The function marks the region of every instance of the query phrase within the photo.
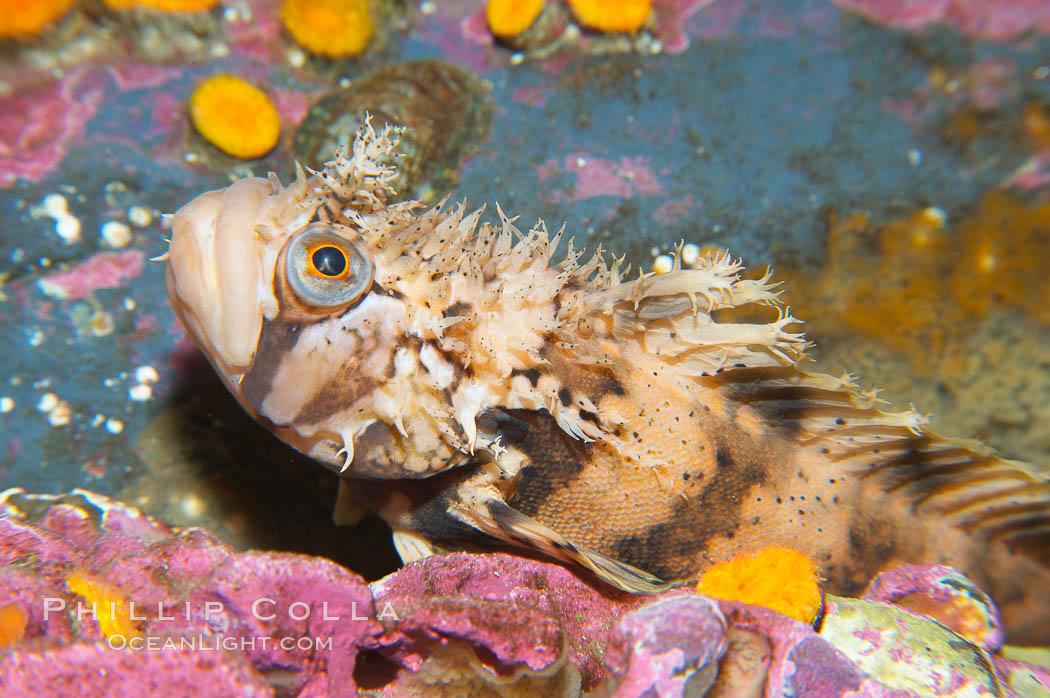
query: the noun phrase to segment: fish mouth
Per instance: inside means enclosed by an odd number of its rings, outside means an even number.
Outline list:
[[[229,381],[249,369],[254,359],[264,317],[260,289],[263,284],[259,245],[255,229],[258,213],[269,190],[267,180],[252,178],[239,181],[224,189],[203,193],[173,215],[167,277],[168,293],[178,316],[201,349]]]

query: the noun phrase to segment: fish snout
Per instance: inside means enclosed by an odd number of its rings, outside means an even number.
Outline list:
[[[248,370],[254,358],[264,318],[261,246],[255,228],[259,212],[269,189],[267,179],[249,178],[238,181],[225,189],[205,192],[177,211],[172,219],[172,235],[168,259],[168,291],[173,305],[187,330],[211,361],[228,376]]]

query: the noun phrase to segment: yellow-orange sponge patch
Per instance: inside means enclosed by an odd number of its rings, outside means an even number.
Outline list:
[[[263,91],[240,78],[226,74],[218,74],[200,83],[194,90],[190,99],[190,117],[195,128],[205,139],[226,153],[235,157],[249,159],[263,156],[276,145],[280,134],[280,119],[275,106]]]
[[[75,0],[0,0],[0,37],[5,38],[31,36],[40,32],[47,26],[65,14]]]
[[[756,554],[740,556],[713,566],[699,580],[697,590],[704,595],[727,601],[736,601],[768,608],[810,625],[816,620],[821,607],[820,578],[812,561],[802,553],[786,548],[772,546],[763,549]]]
[[[281,9],[281,20],[284,27],[296,42],[313,53],[333,57],[354,55],[363,51],[372,36],[373,28],[366,0],[285,0]]]
[[[70,592],[85,598],[87,607],[91,609],[102,633],[108,639],[118,637],[129,638],[141,634],[138,625],[131,617],[131,608],[125,596],[115,587],[94,579],[81,571],[75,571],[66,580],[66,585]]]
[[[512,38],[521,34],[531,26],[542,12],[544,5],[544,0],[488,0],[486,7],[486,15],[488,26],[494,35],[501,38]]]
[[[20,604],[16,601],[0,606],[0,649],[14,645],[21,641],[24,637],[28,621],[28,616]]]
[[[570,5],[580,21],[590,28],[605,32],[634,32],[641,28],[649,17],[652,4],[651,0],[569,0]]]

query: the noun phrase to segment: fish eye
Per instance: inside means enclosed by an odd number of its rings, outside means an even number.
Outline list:
[[[298,299],[306,305],[322,308],[335,308],[357,302],[369,289],[373,279],[373,267],[369,257],[362,248],[342,235],[337,227],[327,225],[313,225],[291,238],[285,257],[285,274],[288,284]]]
[[[321,245],[314,247],[312,251],[308,250],[309,262],[308,271],[319,275],[325,278],[332,278],[337,279],[342,277],[349,267],[348,256],[345,250],[338,246],[323,242]]]

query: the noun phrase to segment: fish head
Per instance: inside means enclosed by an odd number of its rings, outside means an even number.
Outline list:
[[[423,477],[445,468],[461,449],[441,432],[450,431],[443,409],[415,396],[428,387],[419,385],[421,343],[416,300],[396,290],[395,280],[407,277],[404,254],[382,254],[385,238],[378,232],[402,224],[411,205],[386,205],[388,172],[376,164],[376,155],[360,147],[353,157],[338,157],[324,172],[300,172],[287,188],[274,177],[241,179],[225,189],[203,193],[173,215],[167,274],[169,296],[178,317],[233,394],[250,414],[295,448],[349,475],[388,478]],[[373,134],[366,145],[392,147],[395,139]]]

